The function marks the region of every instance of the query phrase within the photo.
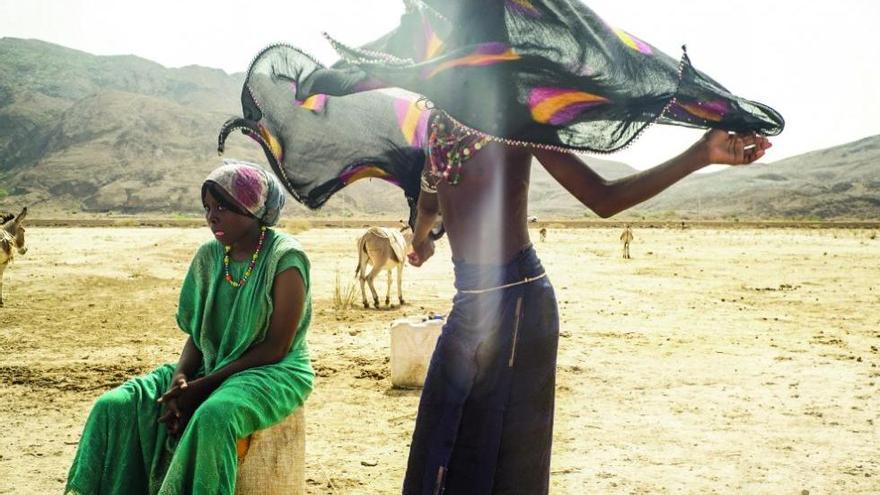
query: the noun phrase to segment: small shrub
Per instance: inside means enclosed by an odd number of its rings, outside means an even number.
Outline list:
[[[308,230],[312,228],[312,226],[309,220],[303,219],[293,219],[284,221],[283,226],[284,230],[292,234],[300,233]]]
[[[339,268],[337,266],[336,270],[333,303],[334,310],[337,312],[343,312],[353,307],[356,300],[357,292],[356,282],[352,278],[344,288],[342,278]]]

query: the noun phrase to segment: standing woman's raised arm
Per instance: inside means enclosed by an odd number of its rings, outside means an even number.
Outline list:
[[[600,176],[576,155],[536,149],[532,152],[554,179],[564,187],[583,204],[603,218],[607,218],[649,199],[666,189],[688,175],[710,164],[747,165],[761,158],[772,144],[765,137],[752,134],[740,135],[713,129],[679,155],[657,166],[626,177],[614,180],[606,180]]]

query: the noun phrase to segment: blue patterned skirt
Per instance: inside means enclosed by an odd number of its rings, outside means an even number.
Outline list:
[[[548,493],[554,405],[555,374],[559,320],[554,291],[547,277],[501,289],[476,293],[472,291],[511,284],[542,275],[544,270],[533,248],[529,246],[507,265],[489,266],[455,262],[456,293],[452,310],[435,349],[421,398],[403,489],[404,495],[520,494],[539,495]]]

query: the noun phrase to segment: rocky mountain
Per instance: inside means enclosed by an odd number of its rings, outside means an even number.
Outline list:
[[[135,56],[98,56],[35,40],[0,38],[0,210],[13,210],[25,203],[44,216],[77,212],[99,213],[190,214],[199,213],[198,188],[203,177],[218,164],[215,147],[218,128],[228,117],[240,113],[239,96],[244,74],[229,75],[220,70],[196,66],[172,69]],[[691,176],[628,214],[699,218],[774,218],[873,219],[880,217],[880,135],[851,143],[774,162]],[[331,199],[320,212],[311,212],[290,200],[289,215],[346,217],[382,215],[387,218],[405,218],[407,209],[401,193],[382,180],[360,181]],[[553,180],[539,164],[533,167],[530,201],[530,214],[546,217],[581,218],[592,215]],[[239,137],[229,140],[226,156],[265,163],[261,150],[248,139]],[[613,179],[636,171],[625,164],[589,158],[585,160],[604,177]]]
[[[719,172],[692,175],[624,215],[653,217],[783,219],[852,219],[877,220],[880,216],[880,136],[874,136],[854,142],[769,163],[759,163],[744,167],[729,167]],[[569,217],[590,216],[589,212],[562,189],[536,164],[533,168],[533,186],[530,209],[533,213],[550,212],[550,216]],[[626,165],[584,157],[585,161],[605,178],[613,179],[636,171]]]
[[[13,210],[20,204],[28,204],[41,214],[61,214],[73,212],[104,213],[194,214],[200,211],[198,187],[209,171],[219,164],[216,151],[216,137],[221,124],[231,116],[240,114],[240,94],[244,74],[228,75],[221,70],[195,66],[173,69],[133,56],[96,56],[40,41],[4,38],[0,40],[0,209]],[[319,214],[331,216],[353,216],[361,212],[405,217],[408,210],[402,195],[392,186],[378,180],[359,183],[335,197]],[[265,163],[260,147],[244,137],[230,138],[225,156]],[[290,200],[288,213],[307,215],[315,214]]]
[[[745,167],[731,167],[716,173],[691,176],[643,206],[647,211],[676,211],[679,215],[747,218],[856,219],[877,220],[880,216],[880,136],[873,136],[850,143],[805,154],[766,164],[760,163]]]

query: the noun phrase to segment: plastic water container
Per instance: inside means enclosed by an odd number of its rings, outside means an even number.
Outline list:
[[[406,318],[395,320],[391,326],[391,379],[393,387],[402,388],[419,388],[423,387],[429,364],[444,322],[443,319]]]

